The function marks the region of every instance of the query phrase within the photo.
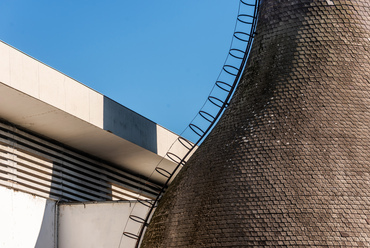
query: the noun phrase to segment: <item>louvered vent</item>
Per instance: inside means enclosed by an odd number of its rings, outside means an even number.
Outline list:
[[[63,146],[55,142],[42,138],[4,122],[0,122],[0,185],[3,186],[47,198],[69,201],[91,201],[114,200],[134,200],[138,199],[147,200],[154,198],[157,193],[159,186],[153,183],[149,183],[144,179],[118,168],[108,163],[100,161],[95,158]]]

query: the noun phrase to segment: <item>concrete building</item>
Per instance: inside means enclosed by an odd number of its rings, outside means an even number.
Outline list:
[[[69,247],[132,247],[136,241],[121,236],[124,231],[137,232],[138,225],[128,222],[128,217],[132,214],[145,216],[147,210],[145,206],[136,203],[138,199],[150,201],[155,197],[166,178],[154,172],[159,163],[166,171],[172,171],[176,164],[167,158],[162,159],[171,146],[172,153],[182,156],[187,152],[182,146],[172,146],[173,142],[178,139],[177,135],[95,91],[0,41],[0,220],[0,247]]]

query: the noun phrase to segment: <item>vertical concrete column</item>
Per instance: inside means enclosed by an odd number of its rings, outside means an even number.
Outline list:
[[[200,147],[174,181],[160,202],[143,241],[142,247],[254,247],[258,246],[279,247],[335,247],[370,246],[370,32],[370,0],[263,0],[255,39],[249,60],[241,82],[228,109],[214,130]]]

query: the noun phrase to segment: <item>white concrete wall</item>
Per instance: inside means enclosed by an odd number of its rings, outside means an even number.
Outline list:
[[[121,202],[102,202],[100,203],[70,203],[72,204],[64,203],[60,204],[59,208],[58,229],[58,248],[99,248],[103,247],[126,248],[130,248],[135,246],[135,240],[128,238],[121,234],[125,231],[137,233],[141,225],[133,221],[128,221],[129,215],[133,214],[141,217],[145,217],[147,209],[148,208],[139,203]]]
[[[48,66],[19,51],[0,41],[0,82],[1,82],[44,102],[84,120],[103,129],[103,95],[95,91]]]
[[[129,219],[130,214],[136,215],[145,218],[148,208],[139,203],[131,202],[69,203],[60,203],[56,212],[56,202],[26,193],[16,191],[0,186],[0,248],[82,248],[99,248],[103,247],[126,248],[134,248],[136,241],[121,234],[125,231],[137,234],[141,225]],[[58,213],[58,224],[56,227],[56,213]]]
[[[34,196],[30,194],[19,192],[0,186],[0,248],[11,248],[53,248],[55,243],[54,226],[55,206],[56,202],[39,197]]]

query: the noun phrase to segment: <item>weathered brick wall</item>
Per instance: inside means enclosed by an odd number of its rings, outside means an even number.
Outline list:
[[[245,73],[230,106],[216,127],[172,184],[164,196],[148,228],[142,247],[178,248],[183,247],[287,247],[319,246],[326,247],[370,246],[370,0],[263,0],[255,40]]]

